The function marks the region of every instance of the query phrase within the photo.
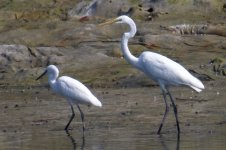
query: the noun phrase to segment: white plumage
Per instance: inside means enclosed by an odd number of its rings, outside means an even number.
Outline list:
[[[58,78],[55,84],[50,84],[50,85],[54,91],[55,92],[65,97],[69,100],[71,104],[81,104],[92,105],[101,107],[102,105],[100,101],[91,93],[89,89],[80,82],[70,77],[66,76],[61,76],[63,77]]]
[[[168,58],[157,53],[151,52],[144,52],[140,55],[139,60],[139,65],[142,66],[142,71],[159,84],[165,90],[166,87],[174,85],[174,86],[185,85],[190,87],[199,92],[203,89],[204,89],[204,86],[201,81],[196,78],[189,73],[184,67]]]
[[[169,86],[179,86],[183,85],[188,86],[192,88],[198,92],[202,91],[204,88],[204,86],[200,80],[190,74],[184,67],[172,60],[162,55],[152,52],[143,52],[138,58],[132,55],[128,47],[128,42],[129,38],[131,38],[135,36],[136,32],[137,31],[136,26],[133,20],[127,16],[124,15],[113,19],[99,25],[100,26],[101,26],[114,23],[125,23],[129,25],[130,27],[130,31],[123,34],[121,42],[121,47],[124,58],[133,66],[138,69],[145,73],[146,75],[159,84],[159,85],[162,90],[164,101],[166,106],[164,116],[160,125],[157,133],[160,134],[160,132],[167,114],[169,110],[169,108],[168,104],[166,100],[166,96],[169,95],[171,101],[174,108],[174,112],[177,124],[178,136],[180,132],[178,117],[177,116],[177,108],[175,104],[172,96],[169,91]]]
[[[65,128],[66,132],[67,131],[70,124],[73,119],[75,114],[74,113],[73,104],[76,104],[80,112],[83,124],[83,132],[85,128],[84,123],[84,116],[82,111],[79,106],[79,104],[93,105],[96,106],[101,107],[102,105],[100,101],[91,93],[89,89],[80,82],[72,78],[67,76],[63,76],[58,78],[59,72],[58,68],[57,67],[53,65],[49,65],[46,69],[44,73],[37,78],[36,80],[40,79],[41,77],[47,73],[48,77],[48,81],[51,88],[54,92],[66,98],[67,98],[68,101],[71,107],[72,113],[72,115],[68,123]],[[84,136],[84,131],[83,134]]]

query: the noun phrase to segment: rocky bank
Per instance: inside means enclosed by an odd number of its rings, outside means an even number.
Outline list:
[[[215,57],[226,57],[225,51],[226,47],[225,36],[225,20],[226,16],[225,7],[226,3],[220,0],[218,1],[210,0],[206,1],[198,0],[185,0],[181,1],[173,0],[154,0],[150,1],[144,0],[138,1],[126,0],[122,1],[112,0],[80,1],[76,0],[72,1],[66,0],[62,1],[52,0],[33,1],[3,0],[0,5],[0,84],[4,86],[7,85],[36,85],[35,78],[42,72],[43,68],[50,64],[54,64],[60,67],[62,74],[67,74],[77,78],[88,84],[98,86],[127,86],[133,78],[139,78],[138,83],[146,83],[140,77],[142,74],[133,69],[122,58],[119,44],[121,35],[128,27],[124,25],[118,25],[108,26],[100,28],[96,25],[108,19],[124,14],[131,16],[136,22],[138,27],[138,31],[134,39],[130,39],[130,48],[135,55],[139,55],[144,50],[149,50],[158,52],[171,58],[181,63],[186,67],[204,78],[214,79],[215,75],[211,68],[206,64]],[[200,29],[194,28],[201,25]]]

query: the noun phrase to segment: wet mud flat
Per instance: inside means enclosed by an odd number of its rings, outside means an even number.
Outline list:
[[[71,125],[70,136],[63,130],[71,114],[70,109],[65,99],[58,96],[51,92],[48,88],[40,86],[26,87],[5,87],[0,89],[1,97],[0,105],[1,109],[0,121],[1,119],[0,144],[2,149],[97,149],[185,149],[225,149],[226,118],[225,83],[224,78],[216,82],[204,82],[206,88],[202,93],[198,94],[187,88],[172,88],[171,90],[175,97],[178,108],[180,125],[182,131],[180,140],[177,140],[175,121],[172,107],[170,107],[170,112],[163,128],[161,137],[156,133],[164,112],[164,105],[160,91],[159,86],[146,87],[102,88],[94,87],[91,89],[103,104],[103,108],[81,106],[85,114],[85,125],[86,123],[85,139],[82,138],[82,126],[80,116],[78,110],[76,110],[76,116]]]

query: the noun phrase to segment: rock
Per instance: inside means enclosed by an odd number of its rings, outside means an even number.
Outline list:
[[[94,0],[90,2],[85,2],[83,1],[79,3],[73,8],[68,11],[68,16],[70,17],[81,16],[79,17],[87,16],[91,16],[95,15],[95,14],[97,10],[97,6],[103,1],[101,0]]]
[[[45,67],[50,64],[54,64],[57,65],[65,63],[68,63],[72,57],[66,56],[62,53],[66,50],[62,48],[52,47],[35,47],[29,48],[23,45],[0,45],[0,68],[2,83],[5,80],[14,78],[14,82],[19,80],[23,81],[26,78],[32,77],[29,75],[34,75],[36,71],[31,69],[34,68],[41,67]]]
[[[101,0],[92,0],[94,1],[86,2],[83,1],[79,3],[67,12],[70,17],[78,17],[78,16],[82,17],[86,16],[90,16],[107,17],[115,17],[121,13],[119,12],[131,12],[132,8],[133,4],[129,1],[125,1],[111,0],[107,1]]]
[[[172,31],[174,33],[183,35],[186,34],[195,34],[193,35],[202,34],[212,34],[216,35],[223,36],[225,37],[226,35],[226,31],[225,33],[226,27],[225,25],[210,25],[202,24],[198,25],[194,24],[179,24],[181,25],[177,25],[166,27],[161,26],[162,29],[167,29],[165,30]]]
[[[187,65],[193,64],[195,60],[195,66],[199,66],[201,62],[206,62],[209,55],[205,56],[198,53],[192,57],[193,52],[211,51],[214,49],[225,49],[224,29],[224,16],[213,11],[211,14],[198,10],[195,5],[202,5],[201,3],[197,4],[192,3],[193,0],[178,1],[160,0],[147,0],[137,1],[125,0],[121,1],[117,0],[93,0],[81,1],[77,0],[51,1],[44,0],[40,1],[36,0],[32,1],[11,1],[3,0],[0,6],[0,43],[7,43],[4,45],[0,45],[0,84],[4,83],[8,85],[33,82],[37,84],[34,80],[37,75],[49,64],[55,64],[61,69],[63,73],[83,79],[89,83],[95,85],[106,86],[108,81],[114,81],[115,84],[122,83],[120,86],[129,85],[134,78],[125,78],[130,74],[135,74],[131,69],[127,70],[120,66],[127,64],[125,60],[120,58],[122,55],[120,47],[121,36],[123,32],[128,31],[128,25],[119,24],[100,28],[96,25],[109,18],[124,14],[129,15],[133,18],[137,25],[138,32],[134,38],[129,40],[129,47],[131,51],[135,56],[139,56],[142,51],[147,47],[153,51],[160,53]],[[183,23],[188,24],[212,24],[207,21],[216,22],[222,26],[221,31],[218,25],[216,28],[209,28],[211,33],[204,36],[182,35],[176,35],[160,29],[160,25],[168,27],[174,25]],[[222,9],[223,4],[213,1],[207,0],[211,6],[218,6]],[[134,85],[153,86],[142,80]],[[109,70],[117,72],[119,67],[120,76],[116,75],[108,74]],[[198,12],[187,15],[188,11],[184,8],[189,8],[189,12],[195,8]],[[166,15],[161,15],[163,11],[169,13]],[[214,36],[222,34],[222,36]],[[112,82],[107,86],[111,86]]]
[[[0,67],[1,71],[3,68],[7,70],[9,68],[15,68],[17,69],[13,71],[15,71],[22,68],[44,67],[45,66],[48,64],[54,63],[55,64],[59,64],[63,63],[63,58],[62,60],[63,55],[59,50],[59,48],[53,47],[45,47],[29,48],[23,45],[0,45],[0,57],[1,69]]]
[[[17,69],[18,68],[25,66],[25,64],[28,64],[30,59],[30,54],[27,47],[23,45],[0,45],[0,61],[1,67],[0,69],[9,67],[13,68],[14,65]]]

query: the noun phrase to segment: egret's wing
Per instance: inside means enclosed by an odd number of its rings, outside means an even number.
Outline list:
[[[80,82],[72,78],[65,76],[61,76],[57,81],[57,85],[58,89],[57,90],[61,95],[66,97],[70,99],[70,100],[74,100],[79,103],[90,104],[92,103],[90,102],[93,98],[94,97],[92,93],[91,93],[89,89]]]
[[[169,84],[176,85],[183,84],[187,85],[188,81],[188,77],[189,79],[191,75],[190,74],[186,69],[179,64],[173,61],[166,57],[156,53],[149,52],[145,52],[141,54],[142,60],[141,58],[142,62],[141,62],[143,65],[145,73],[149,75],[152,79],[158,82],[159,81],[164,82],[165,85]]]

